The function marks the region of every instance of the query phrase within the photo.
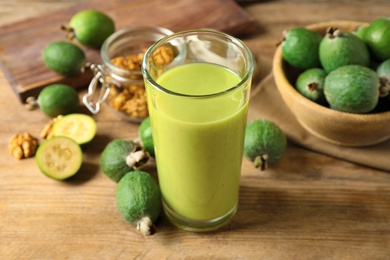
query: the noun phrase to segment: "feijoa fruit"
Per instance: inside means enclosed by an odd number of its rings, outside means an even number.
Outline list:
[[[141,123],[139,127],[139,135],[143,149],[149,153],[151,157],[155,157],[154,144],[152,134],[152,130],[149,117],[146,117]]]
[[[135,170],[127,173],[122,177],[117,186],[116,195],[117,207],[122,217],[128,222],[136,226],[139,231],[144,235],[151,235],[155,233],[155,227],[153,223],[158,219],[162,206],[161,194],[160,189],[157,183],[151,175],[143,171]]]
[[[85,114],[77,113],[73,113],[62,117],[54,122],[52,130],[54,136],[65,136],[70,138],[80,145],[85,145],[92,141],[96,134],[97,128],[96,121],[90,116]]]
[[[298,77],[296,83],[296,88],[303,96],[316,103],[321,104],[325,104],[326,102],[323,90],[326,73],[323,69],[319,68],[311,68],[301,73]]]
[[[374,59],[380,62],[385,60],[390,59],[390,17],[382,17],[373,21],[369,24],[364,36],[365,41]]]
[[[315,67],[320,67],[319,55],[318,53],[319,45],[321,41],[322,37],[319,33],[305,28],[297,27],[289,30],[285,32],[284,39],[282,43],[282,56],[284,60],[292,66],[296,68],[303,69],[307,69]]]
[[[359,65],[347,65],[338,68],[329,73],[325,79],[324,88],[324,94],[331,108],[340,111],[354,113],[367,113],[374,109],[378,102],[379,94],[379,77],[375,71],[367,67]]]
[[[41,172],[45,175],[51,178],[58,180],[64,180],[76,174],[79,170],[82,164],[82,151],[79,145],[73,140],[67,137],[52,137],[54,138],[47,139],[40,145],[37,151],[35,156],[37,164]]]
[[[122,139],[116,139],[109,142],[104,149],[101,155],[100,162],[100,166],[103,173],[113,181],[118,182],[127,172],[139,169],[147,162],[149,158],[142,148],[136,143],[130,140]]]
[[[266,119],[257,119],[252,121],[247,124],[245,132],[244,147],[244,155],[246,158],[254,163],[255,167],[265,170],[270,166],[274,164],[281,159],[284,154],[287,144],[287,139],[284,133],[278,125],[271,121]]]
[[[349,32],[340,31],[339,29],[330,27],[327,31],[320,44],[319,49],[319,56],[321,64],[324,70],[328,73],[342,66],[349,65],[355,65],[370,66],[370,55],[367,47],[363,40],[362,40],[353,33]]]
[[[55,84],[44,87],[38,95],[37,103],[40,108],[42,112],[51,117],[55,117],[59,115],[66,115],[77,111],[80,105],[79,98],[77,91],[73,88],[67,85],[63,84]]]
[[[67,37],[71,39],[75,37],[80,43],[86,46],[94,48],[100,48],[103,43],[109,36],[115,32],[115,24],[111,17],[104,13],[100,11],[91,9],[87,9],[78,12],[72,16],[68,25],[64,25],[63,28],[69,32]]]
[[[73,76],[78,75],[82,73],[85,67],[86,63],[86,56],[81,48],[69,42],[61,41],[58,41],[47,44],[43,51],[43,60],[45,65],[51,70],[59,74],[66,76]]]

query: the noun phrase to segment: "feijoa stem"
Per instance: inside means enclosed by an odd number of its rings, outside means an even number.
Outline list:
[[[155,226],[152,222],[150,218],[146,216],[144,217],[142,217],[137,223],[137,230],[141,232],[144,236],[147,236],[155,234],[157,231],[156,227]]]
[[[314,82],[312,82],[307,85],[309,91],[316,91],[318,87],[318,83]]]
[[[63,30],[67,32],[66,37],[69,40],[73,40],[76,36],[73,28],[66,24],[62,24],[60,28],[62,29],[60,30]]]
[[[263,154],[259,155],[255,158],[253,163],[256,168],[260,168],[261,171],[265,171],[268,167],[268,163],[269,155],[267,154]]]
[[[39,107],[39,105],[36,98],[32,96],[31,96],[26,99],[26,103],[25,105],[26,109],[31,110],[33,110]]]
[[[326,32],[326,33],[330,39],[332,39],[338,37],[340,34],[340,30],[337,28],[333,27],[329,27]]]
[[[148,153],[149,152],[144,151],[143,149],[140,145],[136,145],[132,152],[126,157],[126,164],[130,167],[131,167],[135,169],[139,169],[144,165],[146,164],[150,157]]]

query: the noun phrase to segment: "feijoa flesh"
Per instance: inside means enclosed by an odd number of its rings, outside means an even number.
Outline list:
[[[255,167],[265,170],[270,166],[274,164],[281,159],[284,154],[285,150],[287,146],[287,139],[284,133],[279,126],[275,123],[269,120],[265,119],[257,119],[252,121],[247,124],[245,132],[244,147],[244,155],[246,158],[254,163]]]
[[[382,17],[373,21],[369,24],[367,29],[364,34],[364,38],[367,45],[374,59],[375,59],[379,62],[386,61],[384,60],[390,59],[390,17]]]
[[[358,37],[354,34],[350,32],[340,31],[339,29],[331,27],[327,31],[320,44],[319,49],[319,58],[322,66],[324,70],[328,73],[342,66],[349,65],[355,65],[370,66],[370,55],[367,47],[363,40]]]
[[[67,137],[52,137],[54,138],[47,139],[40,145],[37,151],[35,156],[38,167],[43,174],[51,178],[58,180],[64,180],[76,174],[79,170],[82,164],[82,151],[79,145],[73,140]]]
[[[51,70],[59,74],[66,76],[73,76],[78,75],[82,73],[85,67],[86,61],[86,56],[81,48],[69,42],[61,41],[58,41],[47,44],[43,51],[43,60],[45,65]]]
[[[79,98],[77,91],[73,88],[67,85],[63,84],[55,84],[44,87],[39,94],[37,99],[37,103],[42,112],[51,117],[55,117],[59,115],[66,115],[77,111],[80,105]]]
[[[97,128],[96,121],[90,116],[85,114],[77,113],[73,113],[62,117],[54,122],[52,130],[54,136],[65,136],[70,138],[80,145],[85,145],[92,141],[96,134]]]
[[[359,113],[367,113],[374,109],[378,102],[379,96],[379,77],[375,71],[367,67],[359,65],[347,65],[338,68],[329,73],[325,79],[324,88],[325,96],[331,108],[342,112]]]
[[[128,222],[136,226],[139,231],[144,235],[151,235],[155,233],[155,227],[153,223],[157,220],[161,211],[162,205],[160,188],[157,183],[151,175],[143,171],[135,170],[136,171],[131,171],[125,174],[120,180],[117,187],[116,194],[117,207],[122,217]]]
[[[104,149],[101,155],[100,162],[100,166],[103,173],[112,180],[118,183],[120,180],[127,172],[139,169],[147,162],[149,158],[147,154],[138,144],[133,141],[125,139],[116,139],[109,142]]]
[[[87,9],[78,12],[72,16],[70,20],[68,25],[64,25],[63,28],[69,32],[67,37],[71,39],[75,37],[80,43],[86,46],[94,48],[100,48],[103,43],[109,36],[115,32],[115,24],[111,17],[104,13],[100,11],[91,9]]]
[[[146,117],[141,123],[138,130],[139,134],[139,135],[143,149],[149,153],[151,157],[155,157],[154,144],[152,134],[152,130],[150,122],[150,117]]]
[[[305,97],[314,102],[322,105],[326,103],[326,101],[323,90],[325,78],[327,74],[323,69],[319,68],[311,68],[301,73],[298,77],[296,81],[296,89]]]
[[[289,30],[285,32],[284,39],[282,43],[282,56],[285,61],[293,67],[306,70],[307,69],[315,67],[320,67],[319,55],[318,53],[319,45],[323,37],[317,32],[305,28],[297,27]]]

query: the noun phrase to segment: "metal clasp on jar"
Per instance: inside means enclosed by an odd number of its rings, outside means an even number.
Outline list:
[[[109,82],[106,82],[106,75],[104,66],[99,64],[92,64],[90,67],[94,74],[94,78],[91,81],[88,88],[88,92],[84,95],[82,100],[84,104],[88,109],[88,110],[94,114],[97,114],[100,110],[101,105],[107,98],[110,92],[110,86]]]

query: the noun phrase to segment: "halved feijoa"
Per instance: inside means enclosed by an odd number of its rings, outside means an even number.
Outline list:
[[[97,128],[95,120],[90,116],[85,114],[75,113],[64,116],[58,120],[56,120],[53,126],[52,130],[54,136],[65,136],[70,138],[80,145],[83,145],[88,143],[95,137]]]
[[[51,178],[58,180],[63,180],[68,178],[76,174],[79,170],[82,164],[82,151],[79,145],[73,140],[67,137],[54,137],[44,141],[39,147],[37,151],[35,156],[38,167],[42,173]]]

